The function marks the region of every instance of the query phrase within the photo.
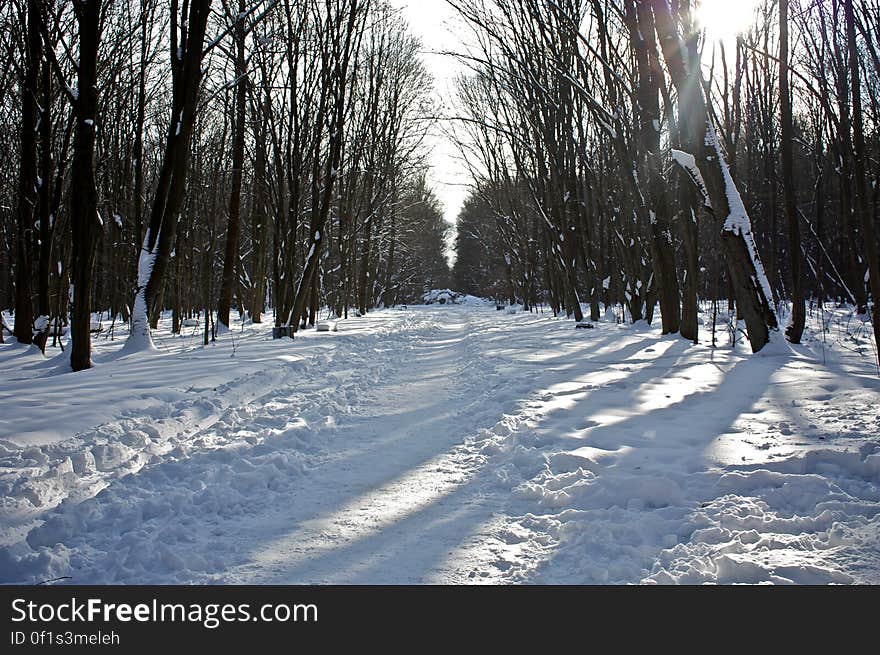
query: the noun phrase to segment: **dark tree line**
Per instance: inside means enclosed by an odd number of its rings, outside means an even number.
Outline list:
[[[752,27],[732,47],[709,40],[695,22],[697,0],[482,0],[452,3],[470,29],[473,48],[460,58],[471,70],[459,83],[458,141],[477,183],[459,219],[454,282],[463,291],[520,301],[528,308],[545,299],[556,310],[581,319],[580,301],[589,303],[591,318],[598,319],[601,303],[623,303],[632,321],[653,319],[656,305],[661,309],[663,332],[698,340],[698,299],[730,299],[730,311],[743,320],[753,351],[759,351],[777,329],[781,300],[793,303],[784,334],[794,343],[802,339],[806,301],[852,303],[860,314],[872,313],[875,337],[880,337],[880,288],[876,228],[880,195],[880,57],[880,5],[874,0],[764,0],[757,9]]]
[[[11,0],[0,7],[0,151],[8,165],[0,168],[0,309],[14,313],[15,339],[44,349],[69,329],[73,370],[91,366],[90,329],[98,311],[131,323],[130,349],[150,348],[161,313],[170,309],[175,333],[196,319],[203,323],[205,343],[229,326],[233,313],[259,324],[270,310],[276,326],[290,326],[290,333],[315,322],[324,306],[340,316],[419,298],[428,288],[449,282],[444,253],[445,226],[440,205],[425,183],[425,138],[431,107],[431,80],[418,57],[419,44],[395,9],[378,0],[76,0]]]

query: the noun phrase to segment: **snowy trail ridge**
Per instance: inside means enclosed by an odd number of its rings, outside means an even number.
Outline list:
[[[0,582],[27,583],[68,576],[73,583],[811,583],[880,583],[880,385],[870,357],[815,341],[754,358],[730,347],[715,349],[661,336],[652,328],[599,322],[594,330],[574,330],[571,322],[544,315],[499,313],[485,306],[435,306],[378,312],[339,323],[339,333],[307,333],[293,341],[273,342],[260,325],[232,333],[210,348],[195,347],[184,337],[168,338],[158,353],[118,357],[119,340],[107,343],[95,369],[75,375],[17,345],[0,345],[0,490]]]

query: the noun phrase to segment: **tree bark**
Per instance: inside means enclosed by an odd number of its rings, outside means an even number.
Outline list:
[[[37,175],[36,146],[36,132],[39,118],[37,104],[38,80],[41,57],[41,38],[39,26],[40,16],[36,0],[27,0],[26,51],[24,65],[24,76],[21,91],[21,117],[20,162],[18,188],[16,265],[15,286],[15,316],[14,335],[19,343],[29,344],[33,343],[33,311],[31,286],[32,270],[32,247],[34,216],[38,201],[36,189]]]
[[[189,0],[188,12],[177,34],[178,22],[179,0],[172,0],[171,16],[172,108],[163,159],[147,232],[139,258],[138,273],[138,289],[133,311],[130,343],[134,349],[151,348],[150,319],[157,316],[161,308],[162,296],[172,245],[174,243],[178,217],[183,203],[190,152],[190,138],[195,119],[200,83],[202,75],[201,65],[205,35],[211,0]]]
[[[790,343],[800,343],[805,325],[805,302],[803,281],[800,225],[796,207],[793,168],[793,126],[791,92],[789,76],[789,0],[779,0],[780,58],[780,93],[782,153],[782,178],[785,210],[787,223],[792,281],[792,312],[785,334]]]
[[[240,229],[241,197],[244,159],[246,95],[245,29],[243,19],[245,8],[244,0],[239,0],[234,35],[236,49],[234,71],[236,83],[235,92],[235,104],[234,133],[232,139],[232,178],[224,261],[218,307],[218,322],[228,329],[233,289],[236,282],[236,273],[239,256],[238,249]]]
[[[860,59],[856,41],[852,0],[844,0],[847,42],[849,51],[850,80],[853,110],[852,117],[853,121],[854,167],[854,182],[857,207],[860,217],[868,269],[868,279],[872,300],[872,319],[878,362],[880,364],[880,263],[872,208],[868,200],[867,179],[865,164],[868,157],[865,141],[861,94],[860,71],[859,67]]]
[[[253,247],[252,281],[249,314],[253,323],[258,324],[262,322],[262,314],[266,299],[266,243],[269,214],[266,171],[267,161],[266,126],[262,123],[264,119],[255,110],[255,161],[253,187],[254,191],[254,202],[252,212],[251,236]],[[268,94],[263,105],[267,115],[270,107]]]
[[[678,333],[681,325],[680,296],[671,235],[669,225],[669,205],[666,193],[666,183],[663,178],[660,144],[660,112],[659,97],[661,80],[659,66],[652,66],[649,50],[654,50],[654,29],[652,12],[646,3],[638,3],[631,31],[631,36],[639,74],[636,97],[640,118],[639,137],[648,183],[649,207],[649,224],[651,236],[650,249],[655,282],[658,288],[663,334]]]
[[[52,235],[52,224],[53,218],[51,206],[50,181],[53,175],[52,164],[52,131],[51,112],[52,100],[51,71],[49,65],[43,65],[41,73],[41,93],[42,101],[40,110],[39,129],[41,146],[40,153],[39,214],[39,231],[37,297],[37,311],[41,319],[41,327],[34,336],[35,342],[44,353],[49,331],[49,270]]]

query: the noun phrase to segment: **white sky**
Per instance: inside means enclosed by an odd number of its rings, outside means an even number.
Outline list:
[[[448,107],[453,94],[452,81],[463,70],[454,58],[436,53],[444,51],[461,51],[461,41],[454,28],[458,20],[455,13],[444,0],[389,0],[391,5],[401,8],[413,34],[421,39],[424,46],[422,57],[427,68],[434,78],[435,90],[441,113]],[[457,161],[458,153],[454,145],[443,137],[442,125],[437,125],[432,131],[428,144],[431,150],[429,182],[444,206],[444,215],[447,222],[454,224],[468,191],[467,186],[470,182],[470,178],[462,164]]]

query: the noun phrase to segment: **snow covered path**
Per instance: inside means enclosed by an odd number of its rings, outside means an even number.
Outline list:
[[[0,406],[13,409],[0,418],[0,581],[25,583],[68,575],[75,583],[367,583],[880,582],[880,385],[869,358],[838,347],[827,352],[824,366],[816,343],[759,358],[657,336],[656,329],[600,323],[594,330],[573,330],[572,322],[536,315],[495,313],[494,308],[449,306],[383,311],[340,323],[340,333],[306,334],[292,342],[273,342],[255,328],[208,348],[192,348],[180,338],[166,342],[162,354],[114,359],[114,344],[94,371],[73,375],[17,346],[0,346]],[[54,399],[67,394],[81,403],[66,412]]]
[[[415,337],[407,350],[394,353],[395,368],[361,400],[360,407],[341,425],[337,438],[340,448],[330,452],[292,492],[293,507],[285,508],[268,522],[269,528],[249,562],[221,576],[224,581],[259,583],[333,582],[376,583],[428,582],[437,563],[466,536],[475,518],[488,519],[489,506],[478,496],[466,491],[482,460],[474,448],[465,446],[464,437],[471,433],[491,390],[484,386],[488,366],[476,348],[468,315],[462,314],[435,328],[429,338]]]

